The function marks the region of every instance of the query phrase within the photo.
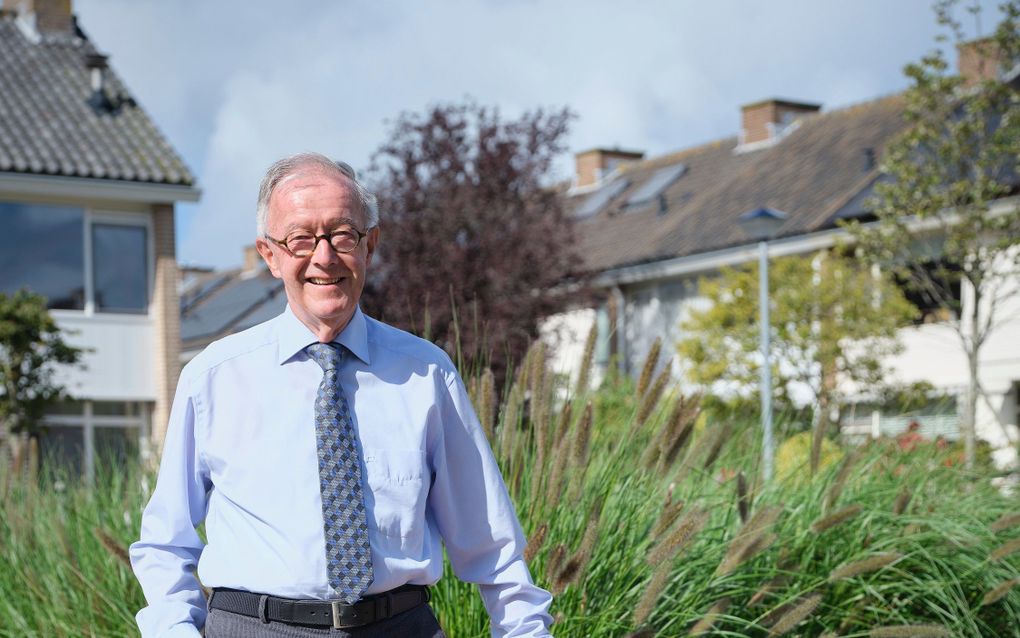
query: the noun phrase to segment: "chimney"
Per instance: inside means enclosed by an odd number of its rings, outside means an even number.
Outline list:
[[[990,37],[957,44],[958,58],[957,70],[963,79],[964,86],[970,87],[984,80],[997,80],[1001,78],[1007,61],[994,38]]]
[[[257,273],[264,266],[264,262],[255,245],[248,245],[243,248],[244,261],[243,259],[243,268],[242,272],[249,275]]]
[[[107,95],[106,88],[106,72],[108,67],[107,63],[108,57],[98,53],[89,53],[84,56],[84,62],[86,67],[90,72],[90,81],[92,92],[88,101],[94,108],[105,110],[112,110],[113,105]]]
[[[644,158],[644,153],[639,151],[628,151],[617,148],[611,149],[595,148],[590,150],[584,151],[575,154],[575,188],[582,188],[598,184],[604,177],[623,164],[639,161]]]
[[[19,17],[33,23],[35,30],[41,34],[54,33],[74,33],[74,24],[72,16],[72,0],[4,0],[3,8],[16,12]]]
[[[797,119],[803,115],[817,112],[822,108],[820,104],[796,102],[773,98],[742,106],[742,128],[740,136],[740,145],[746,145],[777,140],[785,129]]]

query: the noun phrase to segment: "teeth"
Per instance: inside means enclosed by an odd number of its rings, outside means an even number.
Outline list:
[[[321,285],[329,285],[337,283],[342,279],[340,278],[331,279],[313,278],[309,278],[309,281],[314,284]]]

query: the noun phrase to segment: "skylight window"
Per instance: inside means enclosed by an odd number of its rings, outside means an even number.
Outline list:
[[[630,181],[626,179],[617,179],[593,193],[580,205],[576,211],[576,216],[581,218],[588,217],[595,214],[630,185]]]
[[[636,207],[644,205],[653,200],[666,190],[669,186],[686,172],[687,168],[685,164],[676,164],[659,169],[627,198],[626,203],[627,207]]]

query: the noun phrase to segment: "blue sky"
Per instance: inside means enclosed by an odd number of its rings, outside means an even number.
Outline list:
[[[902,67],[935,47],[938,30],[929,2],[920,0],[860,0],[854,1],[649,0],[635,3],[597,0],[454,0],[429,2],[293,0],[282,2],[226,0],[75,0],[74,7],[83,27],[198,176],[203,201],[178,207],[178,257],[181,263],[225,267],[240,264],[242,247],[253,242],[255,197],[262,172],[276,158],[302,150],[317,150],[364,169],[387,133],[387,122],[403,111],[420,111],[437,102],[459,101],[467,95],[512,117],[529,108],[568,106],[578,114],[570,138],[571,152],[597,146],[633,147],[653,156],[737,133],[740,105],[771,96],[822,103],[826,111],[905,89]],[[994,2],[983,1],[982,32],[995,25]],[[558,166],[560,177],[569,177],[573,159],[566,154]],[[960,10],[969,34],[980,28]]]

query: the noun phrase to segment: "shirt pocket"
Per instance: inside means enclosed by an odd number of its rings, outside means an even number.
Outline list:
[[[367,483],[366,506],[368,513],[368,523],[382,535],[405,539],[421,538],[425,525],[425,508],[427,497],[428,475],[424,452],[420,450],[368,449],[364,452]]]

